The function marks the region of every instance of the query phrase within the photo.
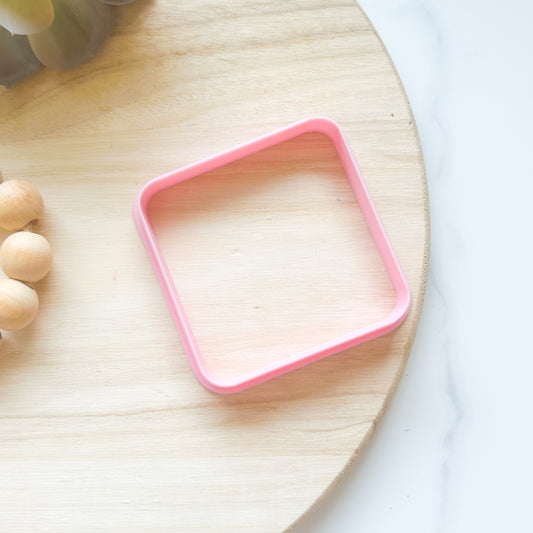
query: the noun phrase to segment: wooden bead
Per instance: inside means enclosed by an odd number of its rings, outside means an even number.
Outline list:
[[[43,200],[37,189],[27,182],[20,180],[9,180],[0,184],[0,226],[11,231],[16,231],[21,229],[31,222],[38,220],[42,216],[44,208]]]
[[[29,282],[35,282],[40,280],[49,272],[52,262],[52,250],[50,245],[46,239],[42,235],[25,231],[21,231],[8,236],[0,247],[0,266],[6,275],[14,279]]]
[[[39,305],[38,297],[36,291],[19,281],[8,279],[2,279],[0,282],[0,328],[6,330],[18,330],[23,328],[30,324],[36,316]]]

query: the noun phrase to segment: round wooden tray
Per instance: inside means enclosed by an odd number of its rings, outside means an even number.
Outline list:
[[[411,348],[422,305],[428,258],[428,203],[422,158],[415,125],[403,90],[384,47],[360,8],[351,1],[310,0],[289,2],[223,1],[173,2],[139,2],[117,9],[117,26],[97,58],[77,69],[62,73],[46,71],[8,90],[0,89],[0,163],[5,179],[22,178],[36,184],[45,198],[46,214],[37,230],[49,238],[56,254],[52,273],[36,286],[42,302],[38,319],[26,330],[5,335],[0,360],[0,522],[5,530],[278,532],[290,527],[347,467],[372,433],[395,388]],[[194,379],[132,218],[133,201],[141,185],[153,177],[301,119],[318,115],[336,119],[346,134],[412,290],[413,307],[405,323],[393,333],[236,395],[220,396],[207,391]],[[153,202],[153,221],[202,348],[213,369],[228,375],[285,355],[380,317],[392,304],[390,285],[331,146],[322,136],[311,135],[170,190]]]

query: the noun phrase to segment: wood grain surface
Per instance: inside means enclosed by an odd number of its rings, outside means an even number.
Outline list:
[[[114,32],[96,58],[73,71],[46,71],[8,90],[0,89],[0,165],[5,179],[20,178],[34,183],[45,197],[46,213],[37,230],[49,239],[55,251],[53,271],[35,286],[42,302],[37,321],[24,331],[5,334],[0,359],[0,527],[4,531],[88,531],[279,532],[291,527],[355,458],[371,435],[397,384],[411,347],[422,306],[428,258],[428,204],[422,156],[408,102],[386,51],[360,8],[353,1],[305,0],[266,2],[248,0],[140,1],[118,9]],[[132,218],[133,200],[141,185],[151,178],[303,118],[318,115],[330,117],[343,127],[409,282],[414,302],[406,322],[395,332],[239,394],[225,397],[206,391],[193,376]],[[151,204],[151,219],[210,369],[226,377],[264,364],[382,317],[394,305],[391,287],[329,139],[311,133],[158,194]]]

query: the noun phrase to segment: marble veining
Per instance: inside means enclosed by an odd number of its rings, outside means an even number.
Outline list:
[[[452,470],[454,466],[453,459],[456,439],[460,438],[459,432],[464,414],[460,393],[455,378],[455,371],[451,354],[452,339],[450,337],[448,321],[448,309],[445,294],[441,291],[430,267],[428,282],[430,286],[433,299],[437,301],[441,317],[441,348],[445,363],[445,390],[452,408],[452,416],[443,439],[445,453],[442,464],[442,477],[440,493],[440,514],[437,529],[438,533],[446,532],[448,510],[451,487],[450,479],[453,474]]]

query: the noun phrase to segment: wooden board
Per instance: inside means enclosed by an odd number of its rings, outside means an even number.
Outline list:
[[[420,314],[427,270],[428,244],[428,204],[421,152],[408,102],[387,53],[360,8],[351,1],[297,0],[286,2],[160,0],[118,8],[115,31],[94,61],[64,73],[46,71],[9,90],[0,89],[0,163],[5,179],[20,178],[34,182],[45,198],[46,214],[38,230],[49,239],[55,251],[54,271],[36,286],[42,302],[38,319],[25,331],[5,335],[0,360],[0,521],[5,531],[124,531],[279,532],[290,527],[320,496],[353,459],[370,436],[394,390],[409,353]],[[220,396],[202,389],[192,374],[133,221],[132,208],[137,190],[150,178],[302,118],[316,115],[332,117],[344,128],[411,286],[414,306],[406,322],[393,333],[235,396]],[[382,316],[393,304],[392,290],[330,143],[321,135],[309,135],[160,194],[152,204],[153,222],[201,346],[212,370],[227,375],[283,356]]]

